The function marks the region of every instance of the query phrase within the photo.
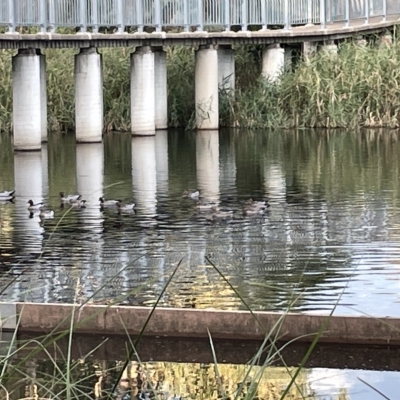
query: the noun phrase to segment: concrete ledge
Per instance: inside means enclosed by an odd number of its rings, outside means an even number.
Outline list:
[[[238,32],[206,32],[192,32],[170,33],[163,32],[122,34],[118,33],[109,34],[93,33],[65,34],[50,33],[26,34],[0,34],[0,48],[5,49],[34,48],[74,48],[97,47],[125,47],[148,46],[189,45],[226,44],[260,44],[283,43],[298,43],[306,41],[319,41],[348,38],[358,34],[373,34],[381,32],[400,23],[398,15],[391,15],[383,22],[381,17],[371,17],[368,24],[364,24],[363,19],[351,21],[351,25],[347,28],[343,22],[328,23],[325,29],[321,30],[319,25],[305,26],[296,26],[288,30],[281,29]]]
[[[319,342],[330,343],[344,343],[381,345],[385,344],[400,345],[400,318],[377,318],[338,316],[332,317],[327,321],[327,316],[289,313],[285,314],[269,312],[259,312],[255,313],[261,324],[248,311],[227,311],[157,308],[143,334],[150,336],[181,337],[190,338],[207,338],[209,330],[214,339],[262,340],[266,333],[272,332],[271,337],[285,341],[295,339],[310,343],[326,322],[326,328],[321,337]],[[93,305],[89,304],[82,306],[66,304],[15,303],[16,311],[19,317],[18,332],[38,332],[46,334],[55,331],[70,330],[72,315],[74,332],[79,333],[119,335],[138,335],[152,309],[144,307],[112,306]]]

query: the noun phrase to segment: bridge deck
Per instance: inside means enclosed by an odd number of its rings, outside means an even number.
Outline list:
[[[47,33],[29,34],[9,33],[0,35],[0,49],[46,48],[71,48],[100,47],[125,47],[148,46],[189,45],[207,45],[258,44],[287,43],[298,43],[308,41],[319,41],[339,39],[360,35],[380,33],[400,23],[399,16],[388,16],[387,21],[382,21],[382,17],[370,18],[369,23],[365,24],[363,20],[352,20],[350,26],[346,27],[343,22],[338,22],[327,24],[326,29],[320,29],[319,25],[293,27],[289,30],[279,29],[269,30],[229,32],[211,32],[203,31],[175,33],[158,32],[150,33],[115,33],[111,34],[89,33],[65,34]]]

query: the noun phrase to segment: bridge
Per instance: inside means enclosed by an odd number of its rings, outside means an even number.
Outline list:
[[[136,49],[131,55],[131,118],[132,134],[153,135],[157,129],[165,129],[167,125],[167,78],[165,46],[178,45],[196,46],[196,104],[197,128],[202,129],[218,129],[218,90],[222,82],[233,91],[235,82],[234,50],[231,45],[264,44],[262,74],[266,79],[277,80],[281,71],[291,61],[291,43],[301,43],[305,54],[319,44],[332,53],[336,53],[338,40],[350,37],[381,33],[397,24],[400,16],[400,1],[396,0],[0,0],[0,38],[0,49],[18,49],[18,54],[13,59],[13,115],[14,149],[19,150],[38,150],[47,136],[46,61],[40,49],[53,48],[76,48],[81,50],[75,57],[76,140],[82,142],[97,142],[102,140],[103,122],[103,93],[101,56],[96,49],[103,47],[129,47]]]

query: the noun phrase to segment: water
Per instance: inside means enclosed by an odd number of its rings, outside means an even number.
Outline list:
[[[206,256],[215,263],[254,310],[291,310],[307,312],[328,312],[337,304],[336,314],[363,314],[399,316],[400,217],[399,162],[400,145],[398,133],[373,131],[365,133],[341,132],[225,132],[176,133],[159,132],[155,138],[133,138],[128,134],[111,134],[106,136],[103,144],[76,144],[72,135],[53,135],[40,153],[13,153],[9,135],[0,135],[0,191],[16,187],[15,204],[0,204],[1,231],[0,246],[1,301],[20,300],[39,302],[64,302],[81,301],[95,294],[96,302],[118,297],[122,304],[153,305],[179,260],[183,261],[161,301],[161,306],[231,309],[245,309],[240,300],[207,261]],[[194,201],[182,197],[183,190],[199,188],[205,197],[220,204],[220,208],[234,211],[233,219],[212,221],[207,218],[208,212],[198,212]],[[98,199],[103,193],[106,198],[136,203],[136,214],[119,214],[114,210],[100,211]],[[270,198],[270,211],[262,216],[243,217],[242,205],[249,198],[260,200]],[[31,198],[35,201],[43,200],[55,213],[55,219],[42,221],[36,216],[30,219],[26,203]],[[60,209],[59,191],[67,193],[80,192],[87,201],[87,209]]]

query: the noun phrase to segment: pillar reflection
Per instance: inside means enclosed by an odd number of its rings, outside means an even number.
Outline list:
[[[86,200],[86,209],[80,214],[85,223],[89,225],[91,230],[96,233],[101,233],[103,220],[100,208],[99,198],[103,195],[103,181],[104,177],[103,170],[104,166],[103,143],[78,143],[76,146],[76,153],[77,189],[78,193],[82,195],[82,198]]]
[[[168,162],[168,131],[164,130],[159,130],[161,131],[157,131],[155,139],[156,166],[157,191],[158,195],[167,196],[168,190],[169,167]]]
[[[138,213],[148,216],[155,216],[157,211],[156,206],[157,202],[156,198],[157,194],[157,174],[156,151],[156,140],[154,136],[147,136],[143,137],[132,137],[132,177],[133,195]]]
[[[21,251],[33,254],[39,254],[42,249],[42,239],[43,227],[39,224],[40,220],[37,214],[31,216],[28,210],[28,200],[32,199],[35,204],[43,200],[43,179],[42,156],[41,152],[14,152],[14,174],[16,195],[15,202],[15,236],[16,246],[21,246]]]
[[[219,203],[220,186],[219,155],[219,135],[218,131],[213,131],[206,130],[196,132],[196,157],[197,179],[197,185],[205,202],[212,202]]]

